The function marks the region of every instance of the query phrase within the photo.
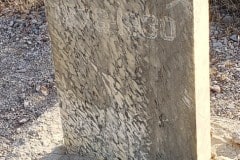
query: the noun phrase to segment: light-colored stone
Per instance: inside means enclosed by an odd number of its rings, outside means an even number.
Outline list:
[[[79,1],[53,0],[45,2],[48,14],[49,29],[52,41],[52,46],[56,75],[56,79],[59,93],[65,145],[70,153],[77,153],[100,160],[107,159],[171,160],[205,160],[210,159],[210,115],[209,102],[208,27],[208,1],[190,0],[123,1],[107,0],[101,1],[83,0]]]
[[[36,86],[36,91],[39,92],[41,88],[41,86],[39,85]]]
[[[20,122],[18,123],[22,124],[26,123],[29,119],[25,118],[22,119],[18,121]]]
[[[49,91],[47,87],[45,86],[41,86],[40,91],[41,89],[41,93],[45,96],[47,96],[49,93]]]
[[[238,160],[238,155],[240,155],[239,135],[240,122],[225,118],[221,117],[212,117],[212,123],[211,121],[212,129],[212,141],[211,139],[212,145],[212,152],[216,153],[215,154],[215,159],[213,160]]]
[[[221,87],[219,85],[215,85],[211,87],[211,90],[214,92],[220,93],[221,91]]]
[[[21,130],[18,131],[20,137],[16,138],[20,140],[14,142],[17,144],[13,147],[12,156],[8,159],[13,160],[38,159],[45,160],[54,160],[59,158],[60,160],[60,157],[65,156],[64,152],[60,150],[61,148],[63,135],[62,130],[60,115],[58,107],[54,106],[43,114],[29,126],[29,130],[25,131],[25,129]],[[20,136],[20,132],[25,133]],[[1,138],[0,141],[1,142]]]

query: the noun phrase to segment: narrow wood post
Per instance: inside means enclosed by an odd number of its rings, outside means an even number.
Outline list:
[[[210,160],[210,128],[208,42],[208,0],[140,0],[136,1],[112,0],[47,0],[46,5],[48,15],[49,29],[52,41],[52,46],[61,111],[64,134],[64,142],[69,152],[76,153],[99,160],[113,160],[117,159],[126,160]]]

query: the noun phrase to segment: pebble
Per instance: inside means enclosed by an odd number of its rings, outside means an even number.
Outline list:
[[[234,42],[233,45],[235,47],[236,47],[240,44],[238,42]]]
[[[31,45],[33,43],[31,41],[27,41],[27,44]]]
[[[230,40],[235,41],[233,42],[238,42],[239,40],[239,36],[237,34],[233,34],[235,35],[230,36]]]
[[[31,22],[34,24],[38,23],[37,22],[36,18],[35,20],[34,18]]]
[[[222,20],[223,23],[229,24],[234,22],[234,20],[232,16],[228,15],[224,16],[224,18]]]
[[[211,91],[218,93],[222,92],[221,91],[221,87],[219,85],[215,85],[211,87]]]
[[[25,108],[29,106],[30,104],[30,102],[26,100],[24,100],[24,106]]]
[[[223,46],[221,42],[214,42],[216,43],[212,43],[212,46],[216,48],[219,48]]]
[[[53,78],[49,78],[47,81],[50,83],[53,83],[54,81],[54,79]]]
[[[48,89],[46,88],[48,87],[42,86],[41,87],[41,93],[45,96],[47,96],[49,93]]]
[[[36,86],[36,91],[39,92],[41,88],[41,86],[39,85]]]
[[[14,23],[14,21],[10,21],[10,22],[9,26],[12,27],[13,27]]]
[[[22,124],[26,123],[26,122],[30,119],[24,118],[18,121],[21,125]]]
[[[18,134],[21,133],[21,128],[17,128],[17,130],[16,130]]]

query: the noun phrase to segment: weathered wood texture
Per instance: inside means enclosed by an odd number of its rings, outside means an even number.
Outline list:
[[[208,59],[208,0],[130,0],[47,0],[46,5],[48,15],[49,29],[52,41],[52,45],[58,90],[60,98],[61,113],[64,132],[64,140],[69,152],[91,157],[100,160],[106,159],[111,160],[116,159],[129,160],[205,160],[210,159],[210,143]]]

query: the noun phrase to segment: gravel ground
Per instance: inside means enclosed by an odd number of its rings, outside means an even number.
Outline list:
[[[239,28],[237,26],[229,27],[229,25],[225,25],[217,23],[212,23],[210,28],[211,32],[210,33],[210,42],[211,50],[210,54],[211,70],[210,77],[211,75],[211,107],[213,116],[217,116],[224,117],[237,120],[240,120],[240,53],[238,33]],[[232,27],[232,31],[229,33],[228,32]]]
[[[10,10],[6,10],[0,14],[0,75],[0,154],[0,158],[9,157],[5,159],[10,159],[15,156],[13,154],[13,149],[26,143],[26,139],[30,136],[36,135],[31,130],[35,123],[40,122],[39,119],[44,113],[49,112],[53,108],[57,101],[56,94],[56,90],[54,84],[54,73],[50,51],[49,38],[47,31],[45,12],[43,7],[37,11],[33,11],[28,14],[22,14],[14,13]],[[40,126],[45,127],[51,126],[51,120],[47,123],[40,123]],[[20,156],[18,159],[26,159]],[[41,137],[46,140],[48,137]]]
[[[46,160],[65,159],[76,160],[81,158],[71,155],[66,155],[64,147],[62,145],[62,130],[57,101],[56,90],[54,83],[54,72],[50,50],[49,37],[47,33],[47,26],[44,8],[42,7],[27,14],[13,13],[11,10],[0,13],[0,108],[0,160],[25,160],[30,159],[34,160],[41,159]],[[230,16],[222,18],[227,26],[220,23],[211,23],[210,43],[211,49],[210,55],[211,57],[211,112],[213,116],[218,116],[232,119],[238,123],[240,119],[240,56],[237,26],[229,27],[233,22],[233,18]]]
[[[44,10],[42,9],[38,12],[33,12],[25,16],[25,17],[15,14],[9,17],[7,16],[1,16],[0,21],[0,42],[1,46],[0,55],[0,79],[1,77],[0,86],[0,122],[1,126],[0,131],[0,136],[9,137],[22,125],[27,122],[31,122],[42,114],[50,106],[56,102],[56,93],[54,87],[54,72],[52,64],[52,60],[50,54],[49,38],[46,31],[47,30]]]

